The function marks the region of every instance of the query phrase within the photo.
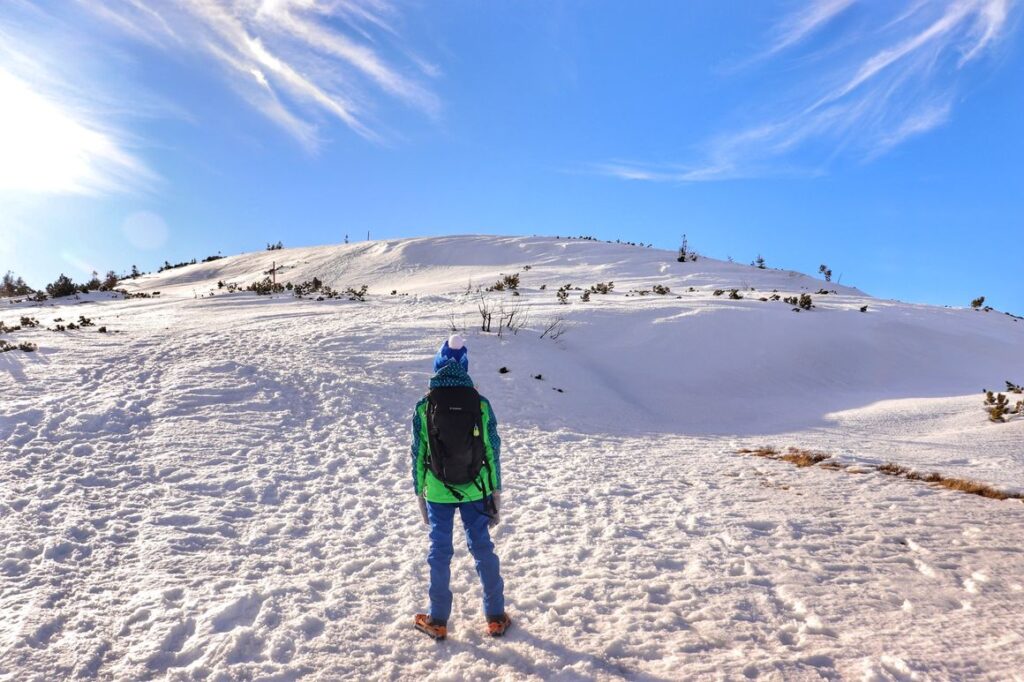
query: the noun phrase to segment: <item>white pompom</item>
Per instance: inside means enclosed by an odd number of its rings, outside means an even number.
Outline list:
[[[449,338],[447,343],[450,350],[458,350],[464,347],[465,343],[464,339],[461,335],[457,334],[452,334]]]

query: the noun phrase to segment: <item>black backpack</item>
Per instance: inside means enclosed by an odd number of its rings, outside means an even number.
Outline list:
[[[484,493],[484,487],[478,482],[482,468],[487,466],[483,436],[481,401],[479,394],[474,387],[455,386],[434,388],[427,394],[427,426],[429,442],[429,467],[432,472],[456,498],[461,500],[463,495],[450,486],[473,483]]]

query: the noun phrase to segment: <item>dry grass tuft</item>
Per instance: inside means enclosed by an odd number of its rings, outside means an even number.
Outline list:
[[[879,472],[889,475],[899,476],[908,480],[920,481],[940,486],[948,489],[998,500],[1015,499],[1024,500],[1024,494],[1006,492],[983,483],[961,478],[947,477],[937,473],[922,474],[891,462],[876,467]]]
[[[968,479],[944,476],[938,473],[919,473],[907,467],[890,462],[873,467],[847,467],[832,459],[827,453],[791,447],[782,452],[773,446],[765,446],[738,449],[738,453],[756,456],[790,463],[801,468],[819,465],[823,468],[833,470],[843,470],[852,473],[865,473],[874,470],[883,474],[926,483],[952,490],[998,500],[1014,499],[1024,501],[1024,494],[1003,491],[986,484]]]
[[[798,467],[807,467],[816,465],[829,459],[831,456],[825,453],[790,447],[779,459],[793,464]]]
[[[878,471],[885,474],[899,476],[906,476],[912,472],[904,467],[897,465],[894,463],[888,462],[877,467]]]
[[[738,450],[738,454],[747,454],[777,460],[785,461],[800,467],[808,467],[828,460],[831,456],[825,453],[812,451],[793,447],[787,448],[786,452],[782,453],[773,446],[760,446],[756,448],[743,448]]]
[[[949,489],[998,500],[1013,499],[1020,499],[1024,500],[1024,495],[1002,491],[982,483],[966,479],[952,478],[941,478],[933,482],[941,486]]]

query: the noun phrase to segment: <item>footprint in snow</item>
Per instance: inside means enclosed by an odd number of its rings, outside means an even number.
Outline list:
[[[255,621],[260,612],[264,599],[256,593],[250,593],[234,600],[223,606],[212,615],[210,621],[214,632],[225,632],[238,627],[249,626]]]
[[[169,667],[178,665],[178,655],[182,650],[187,642],[195,633],[195,621],[191,617],[181,621],[174,622],[168,629],[160,641],[156,651],[152,653],[146,662],[147,669],[155,670],[165,670]]]
[[[37,649],[46,648],[54,636],[63,629],[64,624],[68,619],[68,615],[60,614],[47,620],[43,623],[30,635],[26,639],[26,643],[30,646]]]

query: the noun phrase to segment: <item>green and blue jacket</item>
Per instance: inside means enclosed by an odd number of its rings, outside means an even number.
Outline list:
[[[464,497],[460,500],[433,473],[428,465],[429,443],[427,428],[427,396],[416,404],[413,417],[411,450],[413,482],[416,495],[422,495],[428,502],[441,503],[452,503],[481,500],[492,492],[492,481],[486,480],[483,493],[475,484],[449,485]],[[484,444],[487,466],[482,471],[482,479],[488,479],[488,468],[493,474],[493,489],[501,490],[500,446],[501,442],[497,429],[497,422],[492,408],[488,400],[481,395],[481,408]],[[456,362],[449,362],[432,377],[429,384],[430,389],[454,386],[473,387],[473,383],[467,372]]]

